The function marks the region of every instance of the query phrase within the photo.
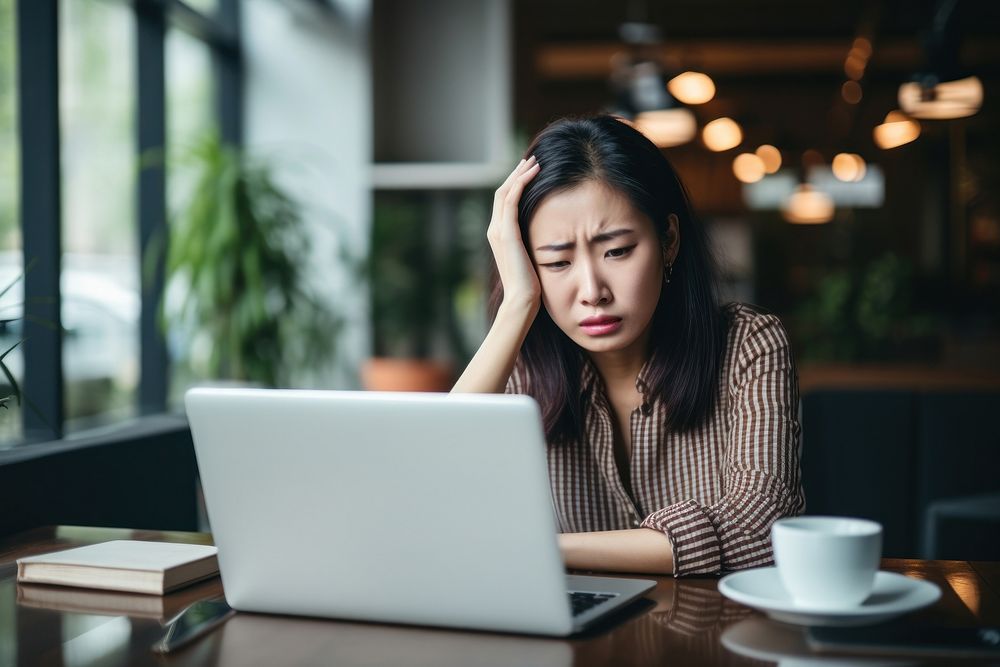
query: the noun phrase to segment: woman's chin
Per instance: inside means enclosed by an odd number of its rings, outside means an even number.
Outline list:
[[[619,352],[628,349],[633,341],[620,335],[611,335],[607,336],[579,336],[574,339],[578,346],[588,353],[595,354]]]

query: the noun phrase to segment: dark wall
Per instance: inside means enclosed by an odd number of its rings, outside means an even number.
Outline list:
[[[803,396],[803,478],[807,499],[807,513],[865,517],[881,522],[884,528],[884,555],[888,557],[921,557],[927,507],[936,501],[1000,493],[1000,424],[995,416],[1000,413],[1000,392],[949,392],[825,390],[809,392]],[[940,549],[963,559],[984,559],[1000,550],[1000,534],[994,533],[985,546],[960,536],[969,532],[948,530],[955,544],[941,545]]]
[[[899,391],[819,391],[803,396],[803,481],[809,514],[865,517],[878,521],[884,525],[883,550],[886,556],[916,557],[916,463],[914,400],[912,393]]]
[[[197,530],[196,478],[197,468],[190,432],[184,419],[173,417],[157,417],[143,420],[101,437],[33,444],[0,453],[0,536],[43,525],[58,524],[169,530]]]

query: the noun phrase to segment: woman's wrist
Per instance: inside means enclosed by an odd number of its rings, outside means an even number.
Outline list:
[[[498,310],[497,315],[481,346],[453,388],[452,392],[463,393],[503,393],[510,377],[521,346],[538,309],[538,304],[526,303],[511,299],[505,299]]]
[[[525,321],[529,326],[537,314],[540,307],[540,299],[536,297],[505,297],[498,308],[496,320],[515,321]]]

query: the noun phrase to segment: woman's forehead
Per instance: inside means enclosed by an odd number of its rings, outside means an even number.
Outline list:
[[[647,217],[635,208],[625,194],[598,181],[588,180],[574,187],[554,192],[545,197],[535,210],[528,231],[534,242],[542,237],[557,236],[595,235],[625,225],[636,227],[636,231],[642,231],[639,227],[647,227],[652,232],[652,224]]]

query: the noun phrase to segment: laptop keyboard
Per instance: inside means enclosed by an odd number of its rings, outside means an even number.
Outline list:
[[[577,616],[602,603],[618,596],[618,594],[606,593],[584,592],[578,592],[574,591],[569,593],[573,616]]]

